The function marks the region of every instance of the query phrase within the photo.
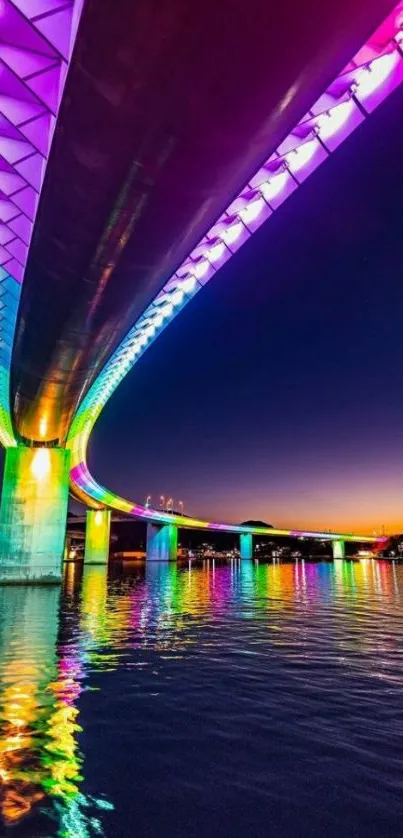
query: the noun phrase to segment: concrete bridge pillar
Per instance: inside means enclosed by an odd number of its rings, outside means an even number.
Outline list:
[[[71,537],[70,535],[66,535],[65,539],[64,552],[64,561],[67,561],[69,558],[69,556],[71,548]]]
[[[0,583],[57,583],[61,582],[68,502],[70,451],[61,448],[31,447],[22,447],[7,448],[6,453],[0,511]]]
[[[253,555],[253,542],[251,533],[240,533],[240,557],[243,561],[243,559],[252,559]]]
[[[85,541],[84,564],[107,564],[109,556],[110,536],[110,528],[111,512],[106,508],[101,510],[87,510],[86,517],[86,530]]]
[[[345,558],[345,542],[342,540],[336,540],[332,542],[333,558],[334,559],[341,559],[341,560]]]
[[[159,561],[163,562],[176,561],[177,557],[178,527],[173,524],[169,524],[161,525],[148,522],[147,527],[146,561]]]

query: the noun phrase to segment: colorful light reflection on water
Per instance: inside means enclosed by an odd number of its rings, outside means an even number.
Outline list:
[[[365,559],[360,562],[269,564],[205,561],[201,566],[116,566],[109,569],[66,564],[64,588],[0,587],[0,806],[6,834],[47,838],[89,838],[96,835],[214,835],[293,835],[339,834],[391,835],[403,813],[403,731],[399,726],[403,694],[403,645],[401,599],[403,588],[403,566]]]

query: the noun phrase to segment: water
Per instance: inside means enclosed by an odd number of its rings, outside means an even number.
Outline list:
[[[360,562],[273,564],[237,563],[178,568],[174,566],[93,568],[67,564],[63,588],[0,587],[0,806],[4,821],[3,834],[19,838],[89,838],[93,836],[138,836],[147,838],[267,836],[395,836],[402,833],[403,790],[403,566],[367,560]]]

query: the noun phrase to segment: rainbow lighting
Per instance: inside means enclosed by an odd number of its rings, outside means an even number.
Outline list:
[[[29,582],[40,579],[58,583],[61,578],[61,565],[60,558],[63,554],[65,535],[65,520],[68,502],[69,451],[61,449],[17,447],[7,450],[5,461],[2,496],[0,508],[0,548],[2,552],[1,578]]]
[[[403,80],[403,4],[401,0],[392,12],[262,166],[253,174],[248,182],[172,276],[168,280],[124,338],[95,381],[76,412],[66,444],[71,450],[71,486],[76,495],[94,508],[108,506],[140,518],[161,523],[173,523],[179,526],[275,535],[292,535],[317,538],[374,541],[371,537],[360,537],[349,534],[321,533],[280,530],[251,529],[220,523],[210,523],[146,508],[119,497],[99,485],[89,473],[86,462],[86,450],[91,431],[104,406],[120,382],[161,332],[215,274],[320,164],[327,160],[338,147]]]
[[[12,425],[10,409],[10,364],[19,302],[29,248],[59,109],[82,8],[83,0],[0,0],[0,442],[6,447],[13,447],[17,444]]]
[[[109,551],[110,523],[111,514],[109,510],[97,510],[88,510],[87,516],[85,540],[85,548],[86,564],[103,564],[108,557]]]

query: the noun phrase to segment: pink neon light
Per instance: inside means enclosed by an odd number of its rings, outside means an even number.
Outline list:
[[[322,114],[316,119],[316,125],[320,132],[320,136],[322,140],[326,141],[341,129],[341,128],[348,120],[354,109],[354,103],[352,100],[348,100],[329,111]]]

